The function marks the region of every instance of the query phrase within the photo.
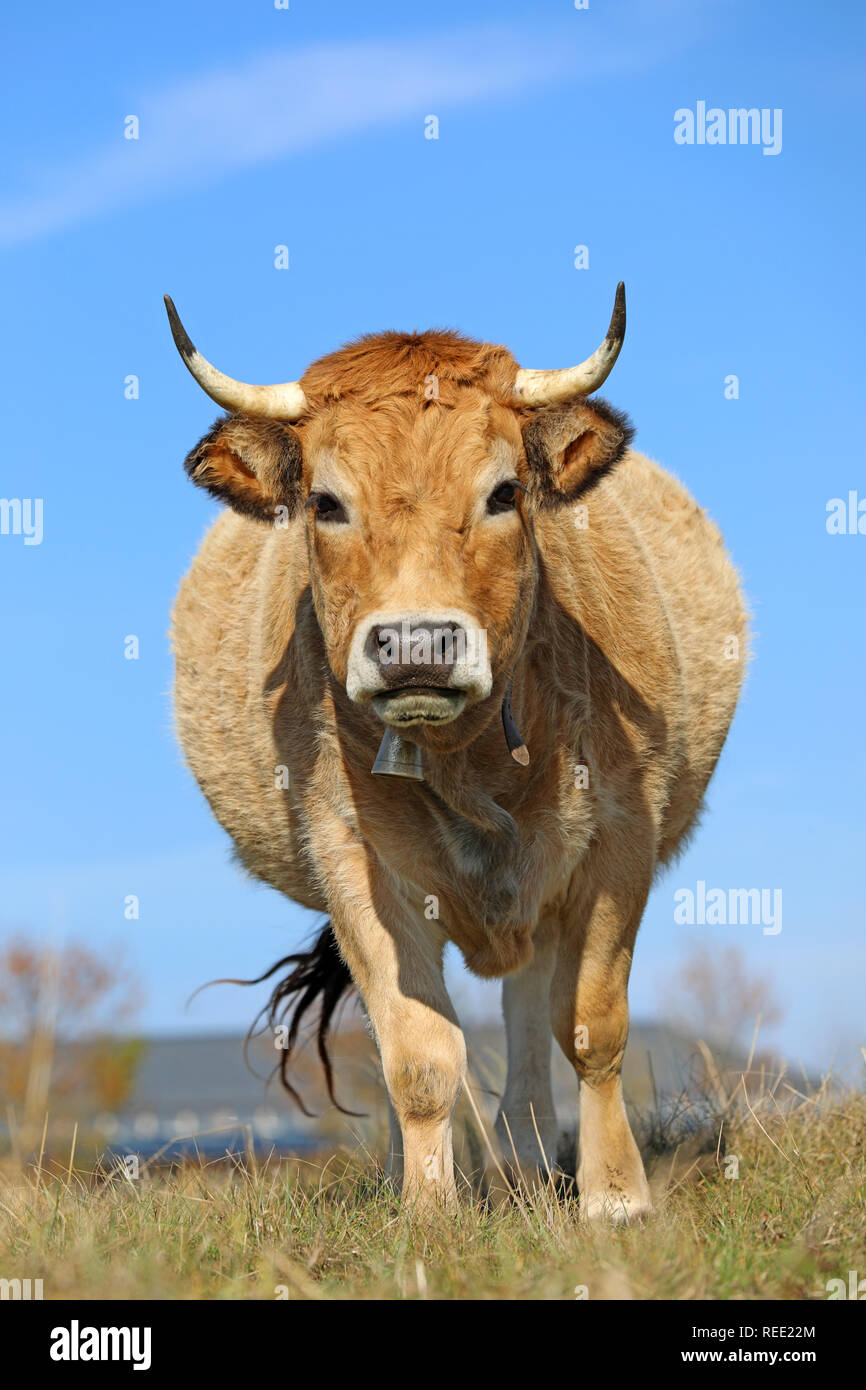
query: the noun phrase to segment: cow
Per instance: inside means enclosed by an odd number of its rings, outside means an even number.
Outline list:
[[[380,1055],[391,1119],[391,1167],[413,1212],[456,1210],[451,1117],[466,1077],[466,1046],[443,976],[443,948],[452,941],[477,977],[502,978],[508,1073],[495,1128],[507,1159],[526,1175],[551,1170],[558,1134],[550,1080],[551,1034],[579,1077],[578,1194],[582,1219],[637,1220],[651,1212],[650,1189],[625,1108],[620,1071],[628,1032],[627,989],[635,939],[654,876],[681,849],[695,824],[735,709],[744,665],[747,620],[738,577],[715,526],[678,480],[633,448],[628,417],[595,395],[616,362],[625,334],[625,292],[619,284],[607,337],[581,365],[553,370],[522,369],[507,349],[445,330],[365,335],[311,364],[299,381],[256,386],[227,377],[197,352],[167,297],[174,344],[199,386],[226,411],[185,458],[190,480],[228,505],[209,531],[180,589],[173,614],[176,724],[187,761],[247,872],[330,920],[312,951],[285,958],[296,968],[273,997],[323,1001],[321,1034],[345,985],[356,984]]]

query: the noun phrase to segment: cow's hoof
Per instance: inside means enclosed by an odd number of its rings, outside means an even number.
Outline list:
[[[588,1222],[606,1221],[616,1225],[637,1224],[647,1219],[652,1213],[653,1208],[649,1186],[642,1170],[628,1181],[623,1173],[614,1167],[608,1167],[605,1180],[600,1182],[584,1179],[578,1173],[579,1213],[582,1220]]]
[[[631,1197],[618,1193],[586,1194],[581,1193],[579,1199],[579,1212],[581,1220],[590,1223],[608,1222],[615,1225],[641,1224],[651,1216],[653,1211],[652,1203],[648,1195],[645,1199],[639,1195]]]

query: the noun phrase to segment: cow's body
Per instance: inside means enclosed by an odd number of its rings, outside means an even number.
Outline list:
[[[503,977],[510,1073],[498,1128],[525,1166],[552,1157],[556,1134],[549,1078],[551,1030],[581,1077],[581,1193],[585,1213],[639,1214],[650,1205],[645,1177],[623,1110],[619,1073],[627,1032],[626,988],[634,939],[654,871],[674,853],[694,822],[735,708],[743,668],[744,612],[737,578],[716,529],[679,483],[640,454],[631,451],[577,503],[539,512],[534,519],[532,576],[511,604],[520,612],[521,647],[510,663],[514,714],[531,758],[526,768],[509,758],[500,718],[501,682],[468,743],[439,750],[432,736],[424,745],[424,782],[370,775],[383,727],[335,675],[317,612],[304,514],[265,530],[259,521],[228,511],[212,527],[181,589],[174,613],[177,723],[188,762],[248,870],[307,907],[325,910],[370,1013],[402,1139],[407,1185],[414,1196],[453,1200],[449,1119],[464,1076],[465,1046],[441,977],[442,948],[452,940],[477,974]],[[405,569],[407,552],[428,584],[427,602],[439,604],[434,531],[404,531],[391,568]],[[357,619],[358,597],[346,586],[345,630]]]

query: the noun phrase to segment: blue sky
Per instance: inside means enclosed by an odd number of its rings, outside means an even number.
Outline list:
[[[297,377],[310,360],[363,330],[449,325],[500,343],[529,366],[566,365],[592,351],[606,327],[616,280],[627,281],[628,340],[604,394],[633,415],[639,446],[674,470],[722,526],[754,608],[754,659],[741,708],[691,849],[656,888],[640,935],[631,990],[634,1016],[649,1016],[686,940],[741,944],[754,968],[772,976],[786,1019],[769,1038],[812,1066],[850,1055],[864,1035],[863,593],[866,535],[827,535],[827,501],[866,487],[855,415],[864,373],[862,251],[863,11],[852,3],[591,0],[586,12],[563,3],[415,6],[291,0],[291,8],[192,0],[182,4],[16,7],[7,20],[8,76],[0,95],[5,152],[0,208],[0,253],[5,261],[4,432],[0,496],[43,499],[43,543],[0,534],[3,639],[0,934],[16,929],[126,945],[148,1000],[140,1021],[161,1032],[247,1026],[253,1002],[245,991],[211,990],[184,1007],[194,987],[217,974],[252,975],[304,938],[309,916],[241,876],[172,739],[167,619],[174,592],[216,507],[186,482],[180,461],[216,414],[175,356],[161,301],[171,292],[197,345],[226,371],[254,382]],[[784,928],[676,926],[673,892],[701,880],[712,886],[782,888]],[[783,111],[783,150],[674,143],[674,112],[698,104]],[[455,967],[455,993],[467,1009],[493,1007],[492,988],[470,986]],[[124,921],[124,896],[140,896],[140,920]],[[124,660],[126,635],[140,638],[140,660]],[[574,269],[575,245],[589,246],[589,269]],[[289,270],[274,269],[276,246],[289,246]],[[139,117],[140,139],[124,139],[124,119]],[[739,377],[740,399],[724,398],[727,375]],[[439,140],[424,139],[429,114],[439,116]],[[127,376],[139,377],[139,399],[124,398]]]

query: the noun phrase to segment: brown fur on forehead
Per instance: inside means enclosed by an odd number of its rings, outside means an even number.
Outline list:
[[[314,460],[318,450],[331,450],[340,464],[394,505],[407,506],[437,497],[455,497],[455,484],[465,479],[469,484],[490,457],[496,440],[504,440],[510,448],[515,468],[522,465],[522,441],[516,413],[471,390],[463,390],[456,405],[445,409],[437,401],[419,403],[407,398],[389,398],[371,407],[345,401],[325,410],[310,423],[306,441],[310,458]]]
[[[388,397],[406,396],[423,401],[432,377],[437,379],[440,403],[452,404],[460,388],[474,388],[505,404],[510,400],[518,365],[507,348],[476,341],[452,330],[435,330],[419,333],[386,332],[364,336],[311,363],[300,382],[313,411],[330,402],[351,398],[369,406]]]

